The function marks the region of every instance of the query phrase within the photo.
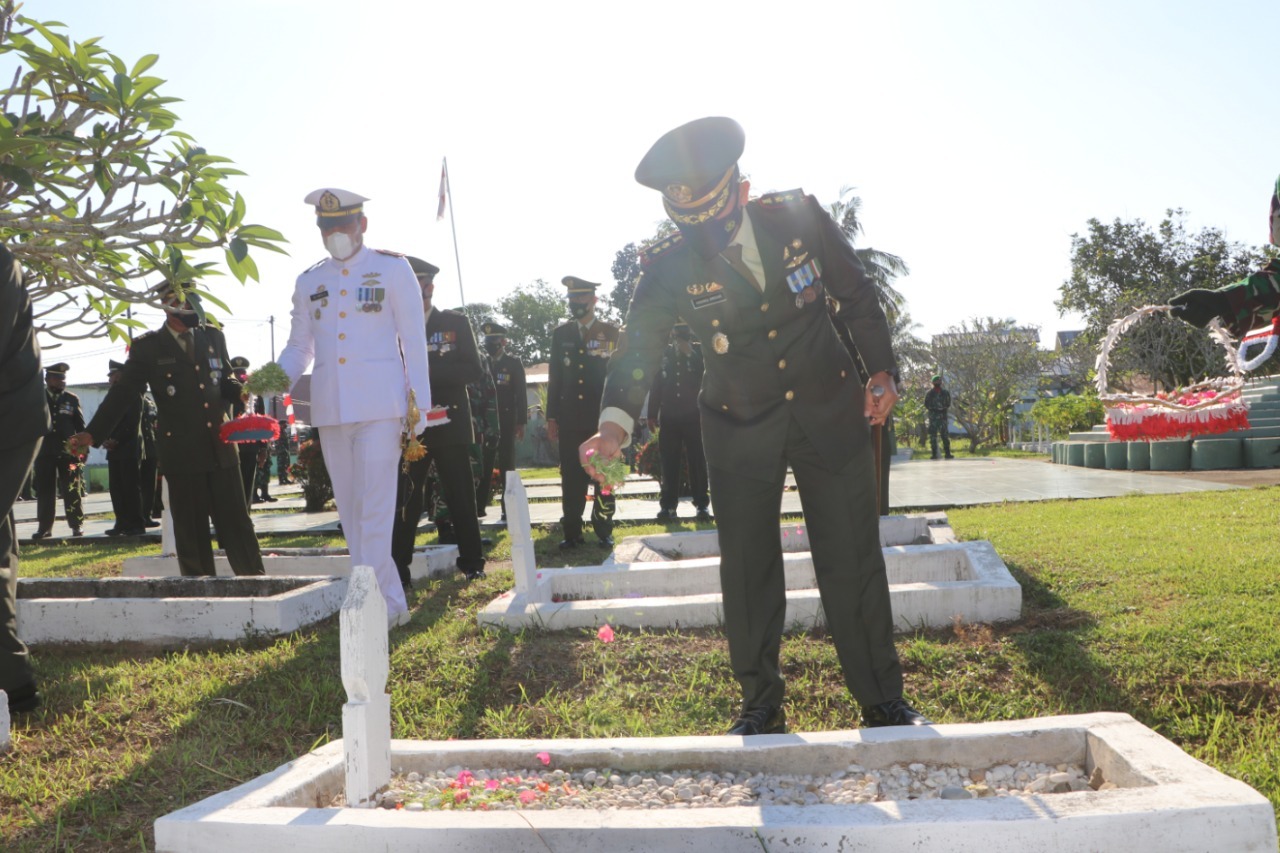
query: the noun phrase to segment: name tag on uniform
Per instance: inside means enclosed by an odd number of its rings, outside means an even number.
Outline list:
[[[811,286],[817,282],[820,276],[820,268],[816,258],[795,269],[787,275],[786,279],[789,289],[794,293],[798,294],[806,288]]]
[[[310,296],[310,301],[314,302],[317,301],[328,298],[329,294],[327,290],[320,290]]]
[[[716,291],[692,298],[691,303],[694,309],[700,309],[714,305],[726,301],[727,297],[725,293],[721,291]]]

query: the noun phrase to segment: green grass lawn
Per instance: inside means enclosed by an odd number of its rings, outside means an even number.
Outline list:
[[[898,638],[910,698],[937,722],[982,721],[1107,710],[1128,712],[1195,756],[1280,802],[1280,579],[1268,554],[1276,533],[1278,488],[1000,506],[953,510],[949,517],[963,539],[990,539],[1024,589],[1023,618],[1017,623],[928,632]],[[33,656],[47,700],[45,709],[14,722],[14,750],[0,761],[0,850],[150,850],[155,817],[254,777],[342,734],[337,618],[283,639],[159,653],[136,648],[38,649]],[[488,633],[476,627],[477,610],[512,583],[509,562],[479,584],[437,580],[418,594],[412,623],[391,633],[393,736],[400,738],[560,737],[716,734],[725,730],[739,703],[720,630],[618,631],[615,643],[602,644],[593,631]],[[822,633],[788,634],[782,645],[794,731],[852,728],[857,718],[830,644]],[[32,547],[23,552],[23,576],[114,576],[126,556],[154,552],[156,546],[104,543]],[[598,561],[605,549],[587,548],[568,558],[555,548],[559,532],[534,533],[540,566]],[[264,548],[333,542],[310,537],[264,540]],[[618,536],[675,528],[619,527]],[[509,541],[495,542],[494,558],[509,558]]]

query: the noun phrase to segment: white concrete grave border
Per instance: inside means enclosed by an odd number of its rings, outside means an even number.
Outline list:
[[[516,581],[514,589],[493,600],[479,615],[480,625],[517,630],[530,627],[557,630],[599,626],[657,628],[716,626],[723,623],[718,556],[558,569],[538,569],[534,560],[527,500],[519,477],[509,473],[505,497]],[[966,623],[989,623],[1016,620],[1021,613],[1021,589],[988,541],[955,543],[943,517],[899,517],[889,523],[889,535],[908,541],[934,541],[934,529],[940,544],[891,546],[884,549],[895,627],[901,631],[953,625],[957,618]],[[784,552],[787,593],[786,625],[807,629],[825,624],[809,551],[795,550]],[[661,543],[662,552],[656,552],[647,542],[664,537],[642,537],[634,553],[710,552],[718,551],[717,538],[696,532]],[[784,540],[799,540],[808,545],[802,524],[779,531]]]
[[[1043,850],[1087,850],[1096,853],[1132,853],[1135,849],[1163,851],[1276,851],[1275,815],[1269,801],[1246,785],[1208,767],[1125,714],[1103,713],[1017,721],[764,736],[423,742],[391,740],[391,765],[401,772],[536,766],[536,752],[549,752],[554,767],[565,770],[608,767],[615,772],[672,770],[825,773],[856,763],[868,768],[922,762],[981,768],[1024,760],[1098,767],[1116,789],[1025,797],[881,802],[857,805],[745,807],[629,811],[557,810],[415,812],[383,809],[325,807],[342,788],[345,745],[334,742],[255,780],[156,820],[156,849],[165,853],[221,853],[235,849],[304,849],[316,853],[358,850],[404,851],[472,849],[510,853],[561,851],[804,851],[873,850],[884,853],[944,850],[953,853],[1024,853]]]
[[[262,547],[265,574],[272,576],[350,576],[351,562],[347,548],[276,548]],[[454,576],[458,550],[457,545],[429,545],[416,547],[410,566],[410,575],[415,586],[428,579],[448,578]],[[123,562],[122,574],[127,577],[155,577],[176,576],[180,574],[176,555],[163,555],[126,558]],[[224,552],[218,549],[213,557],[217,576],[235,576]]]
[[[272,594],[248,595],[261,578],[208,578],[224,587],[235,584],[246,592],[228,596],[69,597],[52,595],[44,598],[23,598],[24,588],[55,589],[63,584],[73,589],[87,585],[112,585],[116,587],[147,586],[152,582],[144,578],[64,579],[20,579],[17,606],[18,633],[27,644],[64,643],[96,644],[126,642],[165,647],[195,642],[234,641],[250,636],[277,636],[288,634],[331,616],[340,606],[347,587],[347,578],[303,577],[291,578],[294,588]],[[160,583],[182,583],[197,591],[206,579],[194,578],[172,579],[153,579]],[[283,579],[270,579],[277,586]]]
[[[0,754],[7,752],[11,746],[11,721],[7,693],[0,689]]]

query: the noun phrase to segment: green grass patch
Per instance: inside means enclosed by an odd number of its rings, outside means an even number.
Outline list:
[[[1016,623],[917,633],[897,639],[911,699],[938,722],[971,722],[1106,710],[1127,712],[1207,763],[1280,801],[1280,580],[1269,558],[1279,488],[1174,495],[999,505],[950,511],[951,522],[963,539],[989,539],[1024,588],[1024,617]],[[342,734],[337,617],[287,638],[164,652],[133,648],[38,648],[32,656],[48,700],[45,709],[14,722],[14,751],[0,759],[0,846],[5,850],[151,850],[154,818],[272,769]],[[477,611],[511,584],[509,538],[495,535],[489,578],[469,585],[450,578],[419,590],[411,623],[391,633],[393,734],[397,738],[582,737],[718,734],[725,730],[740,702],[721,630],[618,631],[614,643],[600,643],[592,631],[488,633],[477,628]],[[789,633],[782,644],[793,730],[829,730],[853,727],[858,716],[824,632]],[[23,576],[111,576],[126,556],[155,552],[156,545],[38,545],[23,550]],[[607,550],[593,545],[561,553],[555,528],[534,532],[540,566],[597,563]],[[263,548],[335,544],[341,539],[274,536]],[[617,537],[706,526],[685,524],[618,526]]]

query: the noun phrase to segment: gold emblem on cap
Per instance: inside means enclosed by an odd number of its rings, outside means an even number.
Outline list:
[[[688,204],[692,199],[692,195],[693,191],[691,187],[681,184],[671,184],[666,187],[665,194],[674,202],[680,204]]]
[[[728,352],[729,348],[729,341],[727,337],[724,333],[716,333],[712,338],[712,344],[714,351],[718,354],[722,355]]]
[[[340,200],[331,192],[326,190],[321,197],[317,206],[321,211],[330,212],[338,210],[341,206]]]
[[[689,295],[697,296],[705,292],[706,286],[699,283],[695,283],[687,286],[686,290]]]

